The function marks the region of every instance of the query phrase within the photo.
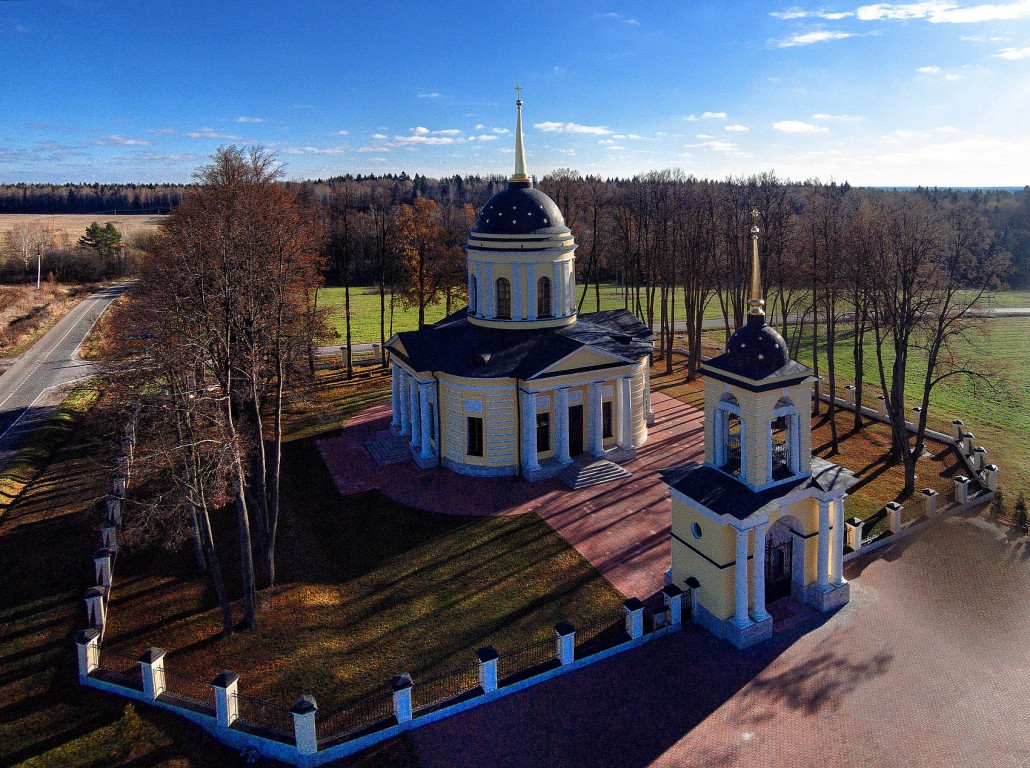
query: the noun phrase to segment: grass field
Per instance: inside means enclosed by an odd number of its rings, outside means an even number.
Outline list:
[[[101,224],[112,222],[121,232],[124,240],[137,233],[156,230],[165,217],[160,215],[119,215],[85,214],[0,214],[0,241],[4,236],[5,232],[23,224],[42,224],[53,228],[64,241],[60,245],[74,245],[83,234],[88,226],[95,221]]]

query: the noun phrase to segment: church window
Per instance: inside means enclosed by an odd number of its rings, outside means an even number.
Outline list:
[[[537,413],[536,420],[536,441],[537,451],[541,452],[550,450],[550,413],[545,411]]]
[[[613,437],[613,405],[612,401],[602,401],[602,432],[603,438],[609,438]]]
[[[497,302],[496,317],[502,319],[511,319],[511,285],[508,279],[501,277],[496,282]]]
[[[472,456],[483,456],[483,419],[480,417],[470,417],[467,417],[467,455]]]
[[[699,540],[702,536],[702,531],[699,524],[695,522],[691,524],[691,532],[694,538]]]
[[[551,288],[551,282],[547,276],[538,279],[537,294],[537,313],[538,317],[548,317],[552,316]]]
[[[475,275],[470,275],[469,311],[474,314],[477,310],[477,280]]]

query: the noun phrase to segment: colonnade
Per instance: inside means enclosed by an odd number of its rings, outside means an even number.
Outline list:
[[[534,321],[538,319],[538,285],[541,277],[549,277],[551,295],[549,319],[571,316],[575,311],[575,283],[574,260],[570,258],[552,262],[512,264],[511,297],[511,320]],[[486,319],[498,319],[497,284],[494,267],[502,262],[469,258],[468,285],[470,300],[474,316]]]
[[[404,436],[410,436],[410,447],[417,452],[420,458],[428,460],[436,456],[433,446],[434,432],[439,430],[438,420],[431,418],[435,404],[434,381],[420,381],[405,369],[391,361],[392,407],[391,429],[394,433]],[[440,440],[436,439],[437,447]]]

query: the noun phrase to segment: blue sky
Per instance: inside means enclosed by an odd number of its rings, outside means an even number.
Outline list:
[[[262,144],[278,154],[290,179],[404,171],[432,175],[511,172],[515,82],[522,84],[528,168],[536,176],[563,166],[606,177],[674,167],[698,176],[745,175],[770,170],[792,179],[818,178],[870,185],[1022,186],[1030,181],[1030,1],[890,3],[816,2],[536,2],[297,2],[0,0],[0,181],[182,181],[221,144]]]

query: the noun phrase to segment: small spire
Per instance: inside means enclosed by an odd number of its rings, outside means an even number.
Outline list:
[[[521,109],[523,103],[521,99],[521,86],[517,84],[515,87],[517,94],[516,107],[517,105],[517,119],[515,143],[515,164],[514,173],[509,181],[516,182],[528,182],[529,178],[526,172],[522,132],[522,120]]]
[[[751,286],[749,305],[750,306],[749,315],[763,316],[765,302],[762,296],[761,275],[758,246],[758,238],[760,231],[758,224],[759,213],[757,209],[752,209],[753,225],[751,229],[752,249],[752,263]]]

